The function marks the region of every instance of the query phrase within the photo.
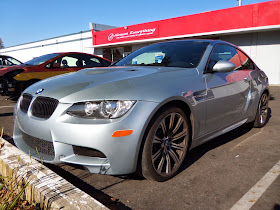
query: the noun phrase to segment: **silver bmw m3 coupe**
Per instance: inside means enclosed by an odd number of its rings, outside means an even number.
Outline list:
[[[130,54],[110,67],[85,69],[78,72],[50,78],[39,82],[26,89],[21,95],[15,108],[14,140],[18,148],[36,158],[49,163],[70,163],[82,165],[93,173],[116,175],[132,173],[136,171],[146,178],[158,181],[164,181],[176,175],[188,151],[197,146],[245,123],[251,122],[256,127],[263,127],[267,120],[269,95],[268,78],[244,52],[237,47],[227,42],[208,40],[180,40],[153,44],[142,48]]]

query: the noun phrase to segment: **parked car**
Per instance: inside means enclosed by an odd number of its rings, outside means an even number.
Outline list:
[[[252,122],[255,127],[263,127],[268,120],[268,111],[269,91],[268,78],[244,52],[236,46],[229,43],[217,40],[182,40],[159,43],[144,47],[132,53],[115,64],[111,67],[99,69],[95,68],[82,70],[75,73],[52,78],[36,83],[25,90],[18,101],[15,112],[14,140],[19,149],[37,158],[49,163],[71,163],[85,166],[91,173],[108,174],[128,174],[136,171],[148,179],[159,181],[165,181],[177,174],[189,150],[205,142],[246,123]]]
[[[21,92],[30,85],[43,79],[61,74],[72,72],[80,70],[84,68],[95,67],[105,67],[111,65],[111,61],[94,55],[82,53],[72,52],[54,53],[41,56],[33,59],[23,64],[0,69],[0,94],[5,95],[20,95]]]
[[[18,60],[10,56],[2,55],[0,55],[0,69],[6,67],[17,65],[19,65],[23,63]]]

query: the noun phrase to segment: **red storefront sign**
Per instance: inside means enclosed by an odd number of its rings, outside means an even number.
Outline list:
[[[96,32],[93,32],[93,45],[106,44],[112,43],[129,41],[133,40],[137,40],[155,38],[159,36],[159,27],[157,23],[147,23],[129,26],[117,28],[109,30]]]
[[[125,41],[137,38],[146,38],[158,36],[158,26],[156,25],[153,27],[146,27],[142,29],[139,28],[135,30],[129,29],[131,30],[126,29],[126,27],[124,28],[120,28],[117,33],[115,33],[113,32],[108,35],[108,40],[109,42],[120,41]]]
[[[245,31],[249,29],[260,29],[273,26],[273,27],[280,28],[280,1],[278,0],[260,3],[213,11],[163,20],[140,24],[117,28],[103,31],[95,32],[93,30],[93,45],[97,46],[100,45],[108,45],[136,41],[155,39],[178,38],[183,37],[200,36],[204,35]]]

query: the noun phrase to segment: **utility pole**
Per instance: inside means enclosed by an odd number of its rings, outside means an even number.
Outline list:
[[[236,0],[239,1],[239,6],[242,6],[242,0]]]

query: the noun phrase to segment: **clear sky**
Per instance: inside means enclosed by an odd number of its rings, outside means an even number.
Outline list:
[[[6,47],[32,42],[77,32],[89,30],[89,22],[97,23],[115,26],[126,26],[141,23],[164,19],[193,14],[232,7],[238,6],[238,0],[146,0],[86,0],[1,0],[1,16],[0,37]],[[263,2],[269,0],[242,0],[244,5]]]

